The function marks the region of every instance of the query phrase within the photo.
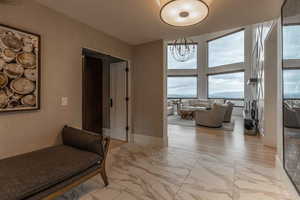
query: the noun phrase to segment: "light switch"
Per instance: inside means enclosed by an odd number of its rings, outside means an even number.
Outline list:
[[[61,106],[67,106],[68,104],[68,97],[62,97],[61,100]]]

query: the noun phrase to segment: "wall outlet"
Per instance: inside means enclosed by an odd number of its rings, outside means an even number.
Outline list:
[[[68,104],[68,97],[62,97],[61,100],[61,106],[67,106]]]

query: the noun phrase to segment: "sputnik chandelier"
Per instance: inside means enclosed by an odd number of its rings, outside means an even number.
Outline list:
[[[194,43],[192,40],[185,38],[181,38],[176,40],[172,43],[170,48],[171,54],[176,61],[181,62],[185,62],[191,59],[194,55],[196,51],[197,45],[194,45]]]
[[[209,13],[209,8],[207,4],[201,0],[160,0],[161,9],[160,12],[160,17],[163,22],[169,25],[179,27],[184,27],[191,26],[197,24],[206,19]],[[175,40],[171,46],[170,50],[172,55],[174,59],[180,62],[186,62],[194,56],[197,45],[193,45],[193,41],[189,39],[185,38],[182,38]]]

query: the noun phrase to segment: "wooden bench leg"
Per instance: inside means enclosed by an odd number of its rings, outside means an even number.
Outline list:
[[[108,137],[107,137],[103,140],[105,141],[104,148],[104,159],[101,165],[101,169],[100,174],[104,182],[105,186],[108,186],[109,182],[108,183],[108,178],[106,172],[106,163],[105,165],[106,158],[108,154],[109,146],[110,142],[110,138]]]
[[[107,186],[109,185],[108,180],[108,178],[106,173],[105,166],[100,172],[102,178],[106,187]]]

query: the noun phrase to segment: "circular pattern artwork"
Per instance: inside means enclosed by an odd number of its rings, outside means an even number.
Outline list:
[[[39,77],[40,66],[39,59],[40,55],[39,54],[40,39],[39,35],[34,34],[1,25],[0,26],[0,112],[12,111],[29,110],[39,109],[39,86],[40,82]]]

